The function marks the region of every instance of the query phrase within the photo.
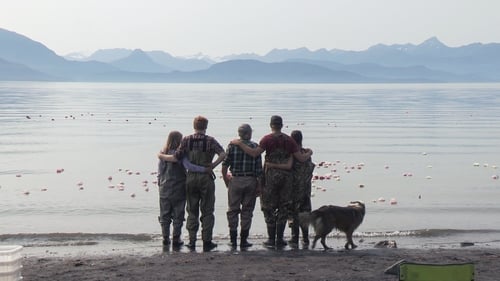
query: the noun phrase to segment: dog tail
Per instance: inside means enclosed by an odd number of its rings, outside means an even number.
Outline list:
[[[299,213],[299,223],[301,227],[306,228],[310,226],[311,225],[313,225],[314,228],[316,228],[316,221],[319,217],[323,216],[322,215],[321,211],[315,210],[316,211],[308,212],[303,212]]]
[[[312,213],[310,212],[303,212],[299,213],[299,223],[302,228],[308,228],[311,223],[312,223],[313,219]]]

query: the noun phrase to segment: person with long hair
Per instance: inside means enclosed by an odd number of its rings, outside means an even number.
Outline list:
[[[207,168],[190,163],[185,157],[182,162],[178,162],[173,155],[180,144],[183,136],[179,131],[171,131],[164,146],[158,155],[159,159],[158,170],[159,199],[160,211],[159,222],[161,226],[163,241],[163,245],[168,246],[171,242],[173,247],[179,247],[184,244],[181,238],[182,227],[185,219],[186,191],[186,170],[201,172],[205,172]],[[171,225],[173,226],[172,235],[172,241],[170,238],[170,229]]]
[[[312,161],[311,156],[305,161],[301,162],[296,159],[293,160],[292,172],[293,176],[293,201],[291,218],[289,222],[289,226],[291,229],[291,236],[290,245],[293,247],[298,247],[299,235],[300,229],[302,232],[302,239],[304,247],[308,248],[309,242],[309,234],[307,226],[301,226],[299,223],[299,213],[304,212],[311,212],[311,182],[315,165]],[[302,146],[302,140],[303,138],[301,130],[293,130],[290,135],[292,139],[296,142],[301,152],[305,152],[309,150]]]

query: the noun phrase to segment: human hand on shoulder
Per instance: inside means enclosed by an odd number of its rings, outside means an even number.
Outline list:
[[[230,144],[237,145],[241,145],[242,143],[241,139],[234,139],[230,141]]]
[[[313,152],[310,148],[302,148],[300,152],[303,155],[307,157],[307,158],[312,156]]]

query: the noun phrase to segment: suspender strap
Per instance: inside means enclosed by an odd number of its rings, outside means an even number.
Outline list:
[[[207,143],[207,136],[205,135],[204,134],[202,139],[195,139],[197,140],[191,139],[189,141],[189,150],[191,151],[193,150],[194,142],[198,142],[202,141],[203,142],[202,151],[205,152],[208,150]]]

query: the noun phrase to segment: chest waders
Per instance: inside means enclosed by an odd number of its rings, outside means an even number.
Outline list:
[[[288,244],[283,240],[284,231],[288,217],[291,215],[291,208],[293,201],[293,193],[292,184],[293,180],[291,171],[277,169],[266,169],[265,174],[265,184],[262,191],[261,200],[261,207],[266,221],[268,236],[268,240],[263,244],[267,247],[273,247],[282,248]],[[286,163],[291,155],[285,149],[285,142],[288,140],[282,135],[277,135],[274,140],[279,144],[277,149],[270,153],[266,153],[266,161],[273,163]]]
[[[299,229],[302,231],[303,245],[308,247],[309,243],[309,237],[308,226],[302,226],[299,222],[299,213],[304,212],[311,212],[311,184],[312,176],[315,165],[310,159],[304,162],[301,162],[294,159],[294,162],[292,170],[293,176],[293,194],[292,219],[289,223],[289,227],[291,228],[291,240],[289,241],[291,246],[298,247],[299,235]]]
[[[211,174],[207,173],[197,173],[188,171],[186,183],[186,188],[187,204],[186,208],[188,215],[186,225],[189,235],[189,248],[195,249],[196,238],[200,222],[201,221],[202,232],[201,235],[203,242],[203,247],[206,252],[218,246],[212,242],[212,236],[214,224],[215,184]],[[190,144],[188,152],[188,160],[194,164],[207,167],[211,164],[215,152],[207,151],[207,138],[205,135],[202,139],[194,140],[190,140]],[[202,150],[193,150],[193,142],[203,142],[202,146]]]
[[[158,218],[162,229],[163,243],[165,246],[170,244],[170,225],[173,225],[172,237],[173,235],[172,243],[175,248],[184,244],[180,238],[185,215],[186,195],[186,173],[184,168],[181,163],[167,162],[165,164],[165,169],[160,173],[159,180],[159,191],[160,215]]]

